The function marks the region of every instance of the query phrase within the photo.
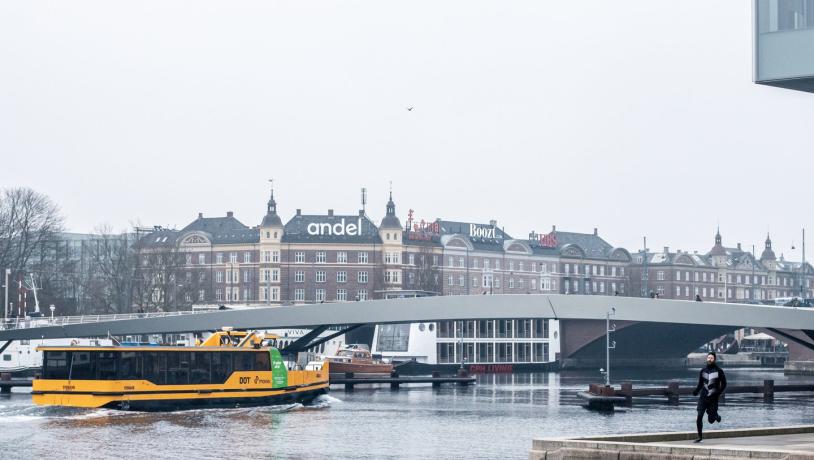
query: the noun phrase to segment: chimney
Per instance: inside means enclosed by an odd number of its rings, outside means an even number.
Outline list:
[[[334,210],[332,209],[328,209],[328,216],[331,217],[334,215]]]
[[[737,249],[740,250],[741,250],[741,243],[739,243],[741,242],[737,243]]]
[[[365,212],[364,210],[359,210],[359,216],[362,217],[364,216]]]
[[[493,219],[494,220],[490,220],[490,226],[495,227],[496,227],[497,221]]]
[[[552,225],[552,232],[555,232],[556,230],[556,225]]]
[[[203,214],[204,213],[200,212],[198,214],[198,219],[202,219],[203,218]]]
[[[301,216],[301,209],[297,208],[299,209],[296,209],[296,214],[297,216]]]
[[[593,231],[593,235],[596,236],[598,236],[598,228],[594,227]]]
[[[227,212],[226,216],[231,218],[232,216],[233,218],[233,212],[231,211],[227,211]]]
[[[669,253],[669,248],[668,246],[664,246],[664,252],[665,254]]]

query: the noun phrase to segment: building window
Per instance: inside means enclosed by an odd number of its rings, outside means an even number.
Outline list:
[[[305,252],[301,251],[297,251],[296,253],[295,251],[295,263],[305,263]]]
[[[279,269],[272,269],[271,272],[271,281],[274,282],[279,282]]]
[[[347,272],[345,271],[338,271],[336,274],[336,282],[339,283],[343,283],[347,282]]]
[[[357,293],[357,300],[362,301],[368,300],[367,299],[367,290],[358,290]]]
[[[459,257],[459,261],[458,265],[460,268],[464,268],[465,266],[465,264],[464,257]]]
[[[294,300],[297,301],[304,301],[305,299],[305,293],[304,289],[300,288],[296,288],[298,289],[295,289],[295,293]]]
[[[657,271],[657,280],[663,280],[665,279],[664,272],[662,271]]]
[[[532,290],[536,290],[536,279],[532,278],[530,281],[530,289]]]
[[[315,276],[315,281],[318,283],[322,283],[326,282],[326,272],[324,271],[316,271]]]
[[[274,263],[278,263],[280,258],[279,255],[279,251],[275,250],[273,251],[272,252],[272,258],[271,262]]]
[[[231,252],[230,255],[230,263],[237,263],[237,261],[238,257],[237,252]]]
[[[689,282],[690,280],[690,273],[691,272],[687,271],[685,273],[685,281]]]
[[[271,261],[271,251],[263,251],[262,254],[262,261],[265,263],[270,263]]]
[[[357,274],[357,281],[360,283],[367,283],[368,281],[368,272],[366,271],[359,271]]]
[[[408,257],[409,265],[415,265],[415,255],[411,253]]]
[[[347,252],[343,251],[339,251],[336,253],[337,263],[341,263],[343,264],[347,263]]]
[[[185,257],[185,262],[187,265],[191,265],[192,263],[192,254],[186,254]]]
[[[260,299],[261,301],[265,301],[268,300],[269,296],[269,289],[266,287],[262,287],[260,290]]]
[[[244,253],[244,263],[251,263],[251,252],[248,252],[248,251]]]
[[[205,264],[205,254],[203,253],[199,253],[198,256],[198,264],[203,265]]]
[[[222,301],[223,299],[223,294],[221,289],[216,289],[215,295],[216,301]]]
[[[272,287],[270,293],[271,291],[271,296],[270,300],[275,301],[279,300],[279,288],[277,287]]]
[[[465,277],[462,275],[460,275],[459,278],[459,286],[461,287],[465,286]]]
[[[251,281],[251,273],[253,273],[249,270],[244,270],[243,273],[243,282],[246,283],[250,283]]]
[[[363,264],[367,264],[368,262],[368,253],[366,252],[359,252],[358,255],[358,263]]]
[[[474,258],[472,260],[472,268],[477,269],[478,267],[478,259]]]
[[[318,263],[326,263],[327,258],[326,256],[326,252],[324,251],[317,251],[316,254],[316,258],[315,262]]]
[[[497,277],[498,278],[494,278],[494,287],[498,289],[501,287],[501,278]]]
[[[451,275],[449,275],[448,278],[448,284],[449,286],[453,286],[454,284],[454,277]]]
[[[201,289],[198,293],[198,301],[201,302],[205,301],[205,290]]]
[[[345,289],[337,289],[336,296],[336,300],[339,301],[347,301],[347,290]]]
[[[681,295],[681,288],[680,286],[676,286],[676,297],[680,297]]]
[[[215,275],[216,281],[218,283],[222,283],[223,281],[223,272],[221,271],[217,271]]]
[[[269,269],[265,269],[261,271],[261,281],[264,282],[269,282],[270,280],[270,271]]]
[[[664,286],[662,285],[658,285],[656,291],[659,296],[663,296],[664,294]]]
[[[501,264],[500,265],[500,260],[496,260],[495,263],[495,270],[500,270]]]
[[[680,271],[676,271],[676,278],[675,276],[676,281],[680,281],[681,279],[681,273]]]
[[[226,275],[226,284],[228,284],[232,283],[232,272],[231,270],[227,270],[225,271]]]
[[[218,264],[222,264],[223,262],[223,254],[221,253],[217,253],[216,256],[216,263]]]
[[[299,270],[295,272],[295,282],[301,283],[304,282],[304,271],[300,270]]]
[[[454,267],[454,257],[450,256],[448,258],[448,264],[450,268]]]
[[[514,278],[510,278],[508,287],[511,289],[515,288],[514,287]]]
[[[318,302],[324,302],[326,299],[326,293],[325,289],[316,289],[315,292],[315,301]]]
[[[685,296],[688,297],[690,296],[690,288],[689,286],[685,286]]]

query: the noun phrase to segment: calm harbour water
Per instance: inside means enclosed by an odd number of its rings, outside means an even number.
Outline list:
[[[694,401],[687,397],[677,406],[668,406],[660,399],[639,402],[624,412],[600,414],[585,410],[574,394],[602,378],[596,374],[564,372],[554,373],[480,376],[477,385],[470,387],[447,386],[436,390],[426,386],[405,387],[396,392],[384,387],[375,390],[361,387],[350,393],[337,386],[310,408],[298,405],[242,409],[218,409],[162,413],[147,413],[34,407],[28,394],[15,392],[11,397],[0,398],[0,459],[58,458],[171,458],[175,459],[280,458],[526,458],[533,438],[544,437],[694,429]],[[723,428],[793,425],[814,422],[814,395],[785,395],[780,393],[773,404],[764,404],[761,395],[730,395],[722,408]],[[634,382],[635,386],[662,385],[671,378],[681,378],[683,386],[695,383],[696,371],[647,373],[618,371],[613,378]],[[766,378],[775,379],[776,383],[810,381],[812,377],[784,377],[781,371],[731,369],[726,372],[731,384],[761,383]]]

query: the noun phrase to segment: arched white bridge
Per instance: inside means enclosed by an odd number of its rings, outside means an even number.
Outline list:
[[[45,338],[100,337],[98,336],[210,331],[229,326],[239,329],[255,329],[329,326],[462,320],[549,318],[563,320],[601,320],[613,308],[613,319],[617,321],[756,328],[807,331],[814,336],[814,309],[741,304],[607,296],[557,295],[496,295],[446,296],[376,300],[361,302],[333,303],[278,307],[264,307],[236,310],[222,310],[190,315],[132,319],[56,326],[48,325],[23,329],[0,330],[0,341]]]

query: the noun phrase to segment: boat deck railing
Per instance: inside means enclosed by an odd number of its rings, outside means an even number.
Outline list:
[[[61,326],[77,324],[82,324],[135,319],[161,318],[165,317],[191,315],[209,312],[205,310],[203,311],[181,311],[161,312],[139,313],[124,313],[118,314],[96,315],[61,316],[49,317],[26,317],[10,318],[0,322],[0,330],[21,329],[36,327]]]

